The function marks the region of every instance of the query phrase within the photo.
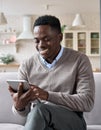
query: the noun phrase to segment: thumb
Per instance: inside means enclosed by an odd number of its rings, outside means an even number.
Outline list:
[[[20,97],[23,93],[23,83],[21,83],[23,82],[19,83],[18,90],[18,97]]]

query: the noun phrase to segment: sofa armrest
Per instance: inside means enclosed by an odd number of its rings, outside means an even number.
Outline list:
[[[14,123],[24,125],[25,123],[26,118],[25,117],[21,117],[20,115],[15,116],[12,111],[12,106],[13,102],[9,92],[8,89],[8,85],[6,81],[8,79],[17,79],[17,72],[1,72],[0,75],[0,123]]]

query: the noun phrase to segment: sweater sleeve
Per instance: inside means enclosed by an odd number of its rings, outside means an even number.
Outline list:
[[[20,115],[24,117],[26,117],[30,110],[30,105],[32,104],[30,104],[26,106],[24,111],[17,111],[15,107],[14,106],[13,104],[12,108],[12,112],[16,115]]]
[[[88,57],[83,55],[84,56],[81,56],[78,66],[76,69],[77,73],[76,78],[75,76],[76,82],[74,87],[76,91],[71,94],[67,92],[56,92],[48,91],[49,94],[48,101],[52,102],[56,104],[64,106],[73,111],[77,111],[84,112],[91,111],[93,107],[94,103],[95,91],[95,86],[94,79],[92,71],[91,65],[89,61]],[[65,86],[60,86],[63,87],[67,87]]]

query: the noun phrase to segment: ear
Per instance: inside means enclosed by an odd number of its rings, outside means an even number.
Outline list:
[[[59,41],[61,42],[63,38],[63,34],[61,32],[58,36]]]

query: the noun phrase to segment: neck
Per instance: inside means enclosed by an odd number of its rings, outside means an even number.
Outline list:
[[[55,55],[53,57],[46,59],[45,59],[48,63],[52,63],[59,53],[61,48],[61,45],[57,50]]]

